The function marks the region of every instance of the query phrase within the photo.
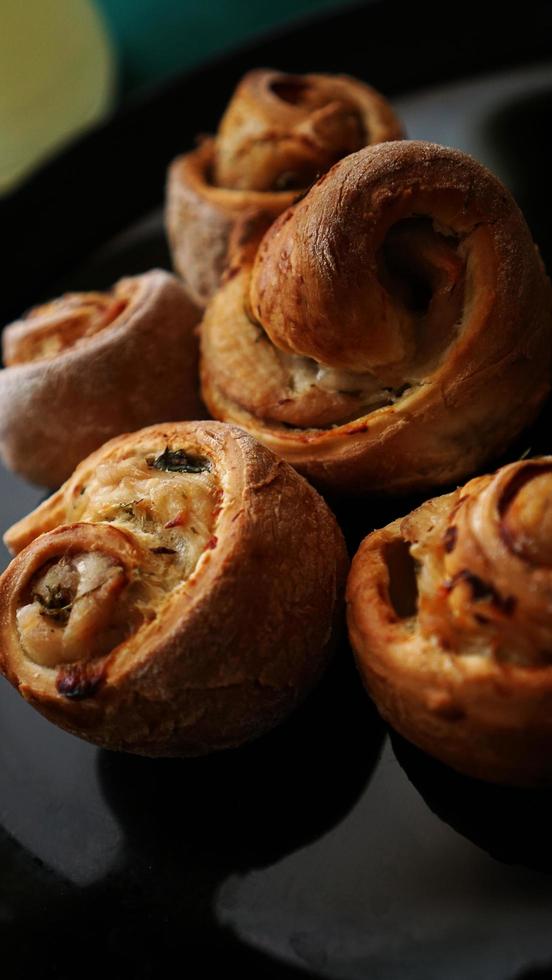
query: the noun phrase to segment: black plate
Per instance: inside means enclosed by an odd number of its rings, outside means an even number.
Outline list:
[[[336,980],[524,980],[552,977],[552,794],[494,788],[460,777],[396,738],[390,741],[358,682],[346,647],[319,689],[284,727],[247,748],[201,760],[153,761],[101,752],[55,729],[26,706],[5,682],[0,687],[0,949],[5,976],[54,980],[110,973],[117,977],[201,976],[234,969],[239,978],[315,977]],[[63,288],[100,287],[121,275],[168,262],[160,215],[164,169],[172,155],[190,144],[194,131],[212,128],[235,79],[247,68],[264,63],[296,70],[340,70],[358,74],[390,93],[412,136],[463,147],[499,172],[524,208],[546,260],[552,258],[549,130],[552,100],[551,5],[525,3],[493,24],[484,20],[482,3],[443,8],[389,2],[372,4],[298,29],[170,84],[76,145],[0,208],[4,236],[11,246],[1,299],[7,316]],[[411,500],[383,505],[360,503],[338,509],[353,548],[365,532],[410,508]],[[41,493],[2,472],[1,522],[5,527],[37,503]],[[549,448],[548,414],[518,448]]]

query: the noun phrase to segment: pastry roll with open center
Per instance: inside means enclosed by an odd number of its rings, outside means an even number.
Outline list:
[[[260,68],[246,74],[239,84],[222,119],[216,137],[203,140],[197,149],[176,159],[169,170],[167,194],[167,228],[175,265],[195,302],[203,306],[217,288],[225,262],[229,235],[237,219],[248,212],[264,212],[268,220],[272,220],[283,211],[321,174],[340,158],[368,144],[403,137],[402,125],[385,99],[368,85],[348,76],[315,74],[293,75]]]
[[[177,278],[161,270],[121,279],[110,291],[68,294],[33,309],[2,332],[4,368],[0,373],[0,454],[9,467],[37,484],[57,488],[71,473],[78,462],[111,437],[159,421],[202,417],[205,413],[200,403],[197,380],[197,346],[196,327],[200,315]]]
[[[523,216],[502,183],[479,163],[460,151],[414,140],[367,147],[337,163],[306,195],[265,230],[259,221],[241,229],[224,283],[207,308],[201,327],[202,395],[213,417],[239,424],[319,486],[333,493],[400,492],[425,489],[459,480],[501,451],[533,419],[549,389],[552,342],[551,287]]]
[[[348,583],[348,621],[360,672],[382,715],[398,732],[435,757],[466,774],[494,782],[534,786],[552,782],[552,456],[508,464],[493,475],[477,477],[455,492],[427,501],[413,513],[366,537],[354,559]]]
[[[240,744],[278,723],[308,691],[324,668],[332,650],[341,612],[347,560],[343,539],[332,513],[317,492],[291,468],[238,429],[215,422],[162,424],[111,441],[79,465],[72,477],[57,493],[8,531],[4,540],[16,556],[0,580],[0,665],[3,672],[33,706],[66,730],[105,747],[152,755],[191,755]]]

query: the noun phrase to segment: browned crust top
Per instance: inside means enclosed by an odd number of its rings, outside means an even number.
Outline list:
[[[531,420],[548,389],[552,331],[550,286],[520,210],[500,181],[480,164],[460,151],[418,141],[399,141],[366,148],[337,163],[302,200],[286,211],[265,234],[254,261],[245,261],[211,304],[202,323],[202,389],[211,412],[217,417],[238,422],[320,484],[335,489],[412,489],[457,479],[503,448]],[[420,310],[415,294],[404,296],[412,277],[431,295]],[[309,391],[290,380],[298,367],[312,370]],[[255,364],[257,376],[256,394],[248,381]],[[501,400],[494,398],[493,386],[505,393]]]

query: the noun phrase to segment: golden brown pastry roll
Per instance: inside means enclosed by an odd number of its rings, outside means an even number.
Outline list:
[[[428,501],[408,516],[366,537],[354,559],[348,583],[348,618],[350,634],[361,674],[382,715],[398,732],[430,754],[465,774],[494,782],[527,785],[552,781],[552,456],[512,463],[492,475],[477,477],[455,492]]]
[[[207,308],[201,327],[202,395],[213,417],[241,425],[322,488],[336,493],[399,492],[446,484],[467,475],[505,447],[535,415],[549,389],[552,336],[551,287],[522,214],[500,180],[463,152],[422,142],[401,141],[366,148],[339,162],[296,204],[275,221],[258,244],[259,231],[238,242],[224,283]]]
[[[403,137],[402,126],[385,99],[369,86],[351,77],[310,74],[291,75],[271,70],[256,70],[248,73],[239,84],[222,120],[216,138],[203,140],[197,149],[176,159],[171,166],[168,177],[166,222],[174,263],[195,302],[203,306],[217,288],[226,258],[229,235],[237,219],[249,211],[263,211],[271,221],[289,206],[298,195],[337,160],[365,145]]]
[[[0,667],[28,702],[60,726],[101,746],[150,755],[193,755],[240,744],[278,723],[308,691],[327,663],[340,617],[347,563],[343,537],[332,514],[320,496],[296,472],[238,428],[212,422],[160,424],[113,440],[85,460],[57,493],[8,531],[4,540],[16,556],[0,580]]]
[[[55,488],[67,478],[79,461],[112,436],[159,421],[202,417],[204,413],[199,398],[197,378],[197,311],[177,278],[159,269],[120,281],[109,292],[69,294],[31,310],[22,319],[6,328],[3,334],[4,370],[0,372],[0,453],[6,465],[37,484]]]

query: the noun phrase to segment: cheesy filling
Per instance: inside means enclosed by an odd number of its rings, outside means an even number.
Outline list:
[[[67,523],[110,524],[135,541],[143,558],[138,567],[127,568],[123,560],[99,550],[58,555],[39,570],[29,584],[24,602],[17,611],[17,625],[23,649],[33,661],[47,667],[103,656],[146,623],[156,618],[160,607],[173,591],[190,577],[204,551],[217,543],[213,532],[220,507],[222,491],[211,463],[203,457],[166,447],[161,451],[127,450],[125,457],[100,463],[86,486],[75,486],[67,513]]]

